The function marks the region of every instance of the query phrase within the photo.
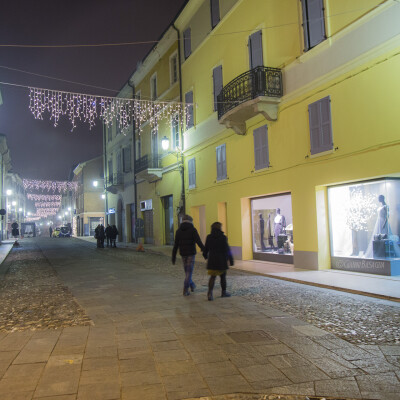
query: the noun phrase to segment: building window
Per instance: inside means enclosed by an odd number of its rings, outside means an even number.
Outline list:
[[[112,140],[112,125],[108,126],[107,130],[108,136],[108,142],[111,142]]]
[[[186,119],[186,129],[188,129],[194,126],[194,117],[193,98],[193,91],[192,91],[185,93],[186,112],[187,112]]]
[[[152,100],[156,100],[157,98],[157,75],[155,74],[151,77],[150,81],[150,85],[151,97]]]
[[[254,148],[255,166],[255,170],[257,170],[269,167],[269,160],[268,137],[268,129],[267,124],[258,128],[253,131],[254,141]]]
[[[220,19],[219,0],[210,0],[211,21],[212,28],[213,28],[219,23]]]
[[[309,113],[310,139],[311,153],[312,155],[333,149],[332,127],[331,120],[330,99],[330,95],[309,105],[308,109]]]
[[[141,153],[142,155],[141,148],[141,136],[139,136],[136,142],[136,158],[139,159],[141,158]]]
[[[184,54],[186,60],[190,55],[191,53],[191,30],[192,29],[188,28],[183,32],[183,38],[184,44],[183,42],[184,48]]]
[[[177,53],[175,53],[171,56],[170,61],[170,84],[173,85],[178,79],[178,58]]]
[[[196,186],[196,173],[195,162],[195,158],[193,158],[188,160],[188,167],[189,185],[189,189],[195,188]]]
[[[305,51],[309,50],[321,42],[326,39],[325,32],[324,9],[323,0],[301,0],[302,8],[303,21],[304,45]]]
[[[262,31],[260,30],[250,35],[248,43],[249,53],[249,59],[250,69],[253,69],[259,66],[263,66],[263,61],[262,38]]]
[[[108,173],[109,179],[111,179],[112,181],[113,171],[113,163],[111,158],[108,162]]]
[[[122,151],[120,151],[122,150],[118,151],[117,156],[117,172],[119,175],[122,171],[123,166],[122,163]]]
[[[218,107],[217,108],[218,104],[217,97],[220,93],[223,87],[222,66],[220,65],[213,69],[213,82],[214,102],[214,111],[216,111]]]
[[[129,147],[127,147],[123,149],[123,172],[130,172],[131,170],[131,148]]]
[[[216,149],[216,154],[217,174],[217,181],[226,179],[227,177],[226,155],[226,145],[224,144],[219,146]]]
[[[179,127],[179,114],[175,114],[176,115],[173,115],[171,124],[172,132],[173,146],[175,149],[180,146]]]

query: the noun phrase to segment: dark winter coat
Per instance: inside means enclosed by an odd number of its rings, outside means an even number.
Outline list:
[[[231,267],[234,263],[234,261],[228,243],[227,238],[222,231],[217,229],[213,229],[211,233],[207,236],[205,245],[205,249],[203,253],[204,258],[208,259],[207,269],[212,270],[226,270],[229,268],[227,262],[229,259]]]
[[[107,238],[111,238],[111,234],[112,228],[111,226],[107,226],[105,229],[105,235]]]
[[[177,252],[179,247],[179,252],[181,256],[188,256],[196,254],[196,243],[203,252],[204,246],[199,236],[198,232],[191,222],[182,222],[175,235],[175,241],[172,253],[172,262],[175,263],[176,257]]]
[[[119,233],[115,225],[114,224],[111,228],[109,237],[111,238],[109,239],[115,240],[117,236]]]
[[[104,227],[102,226],[98,226],[97,228],[96,226],[95,233],[95,238],[98,239],[103,239],[105,238]]]

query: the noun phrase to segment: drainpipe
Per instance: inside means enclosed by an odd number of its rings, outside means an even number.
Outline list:
[[[136,173],[135,169],[136,159],[136,121],[133,121],[132,126],[133,147],[134,161],[133,165],[134,177],[134,214],[135,224],[136,226],[137,218],[137,188]],[[134,100],[135,98],[135,87],[131,84],[130,80],[128,80],[128,84],[132,89],[132,96]],[[135,243],[138,243],[138,239],[136,236],[136,228],[135,230],[135,237],[134,239]]]
[[[186,214],[185,188],[184,171],[184,160],[183,151],[184,147],[183,126],[183,121],[181,121],[180,126],[180,130],[181,150],[182,148],[181,155],[181,167],[180,165],[181,183],[182,187],[181,192],[181,203],[182,205],[180,210],[180,214]],[[181,105],[183,103],[182,84],[182,80],[181,57],[181,44],[180,31],[176,28],[175,24],[172,24],[173,29],[177,32],[178,40],[178,53],[179,75],[179,81],[180,101]]]

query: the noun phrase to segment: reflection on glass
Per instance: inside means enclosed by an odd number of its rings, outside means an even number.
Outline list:
[[[252,214],[253,246],[253,251],[257,252],[288,255],[293,255],[293,229],[292,218],[291,195],[283,195],[260,198],[251,200]]]
[[[400,181],[393,179],[383,179],[381,180],[329,188],[328,193],[331,246],[331,255],[337,257],[352,257],[374,259],[380,258],[388,259],[400,258],[399,235],[399,205]]]

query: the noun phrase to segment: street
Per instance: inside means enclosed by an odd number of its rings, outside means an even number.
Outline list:
[[[304,395],[342,399],[400,399],[400,304],[388,301],[283,281],[235,270],[228,271],[228,289],[232,294],[232,298],[219,298],[219,283],[215,287],[213,303],[206,300],[208,277],[203,263],[196,265],[194,279],[198,288],[188,297],[182,297],[183,273],[179,257],[174,267],[168,257],[150,252],[138,253],[130,249],[97,249],[91,243],[76,239],[35,238],[24,240],[20,248],[14,248],[1,267],[0,299],[2,304],[0,322],[0,399],[124,400],[135,399],[185,399],[205,397],[239,399],[261,399],[268,395],[285,395],[284,399],[304,399]]]

